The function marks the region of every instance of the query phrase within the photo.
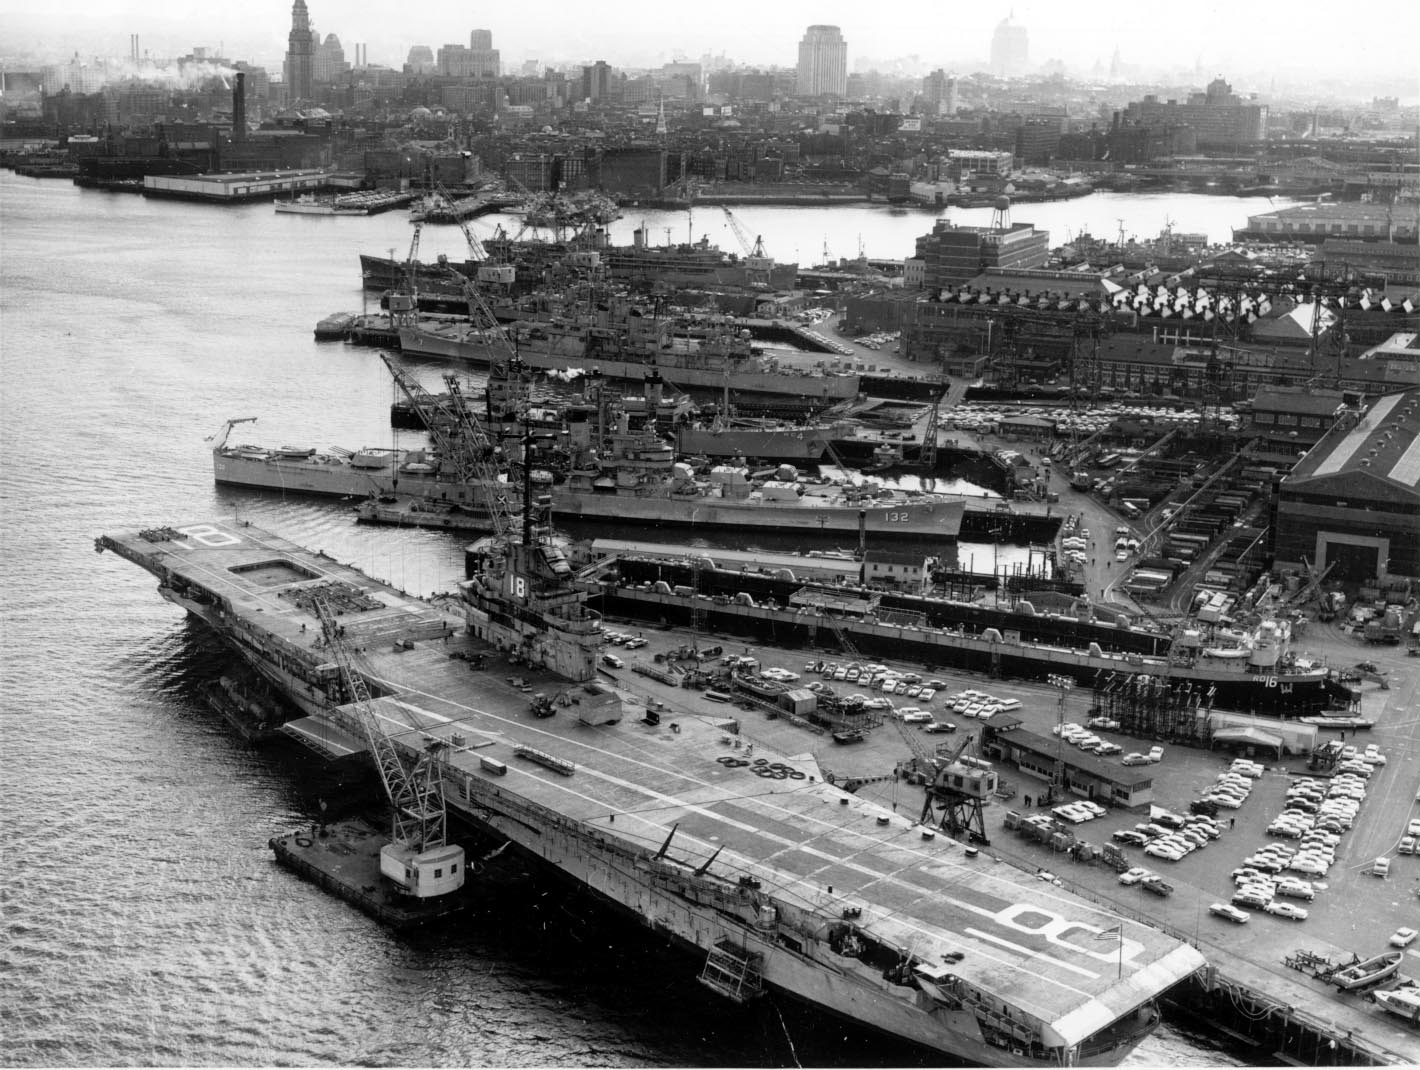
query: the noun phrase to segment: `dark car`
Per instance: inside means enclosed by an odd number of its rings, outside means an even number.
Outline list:
[[[861,730],[845,730],[832,732],[832,737],[835,743],[842,744],[849,744],[863,741],[865,737]]]
[[[1152,876],[1143,880],[1142,885],[1144,889],[1154,894],[1162,897],[1172,894],[1173,890],[1173,886],[1157,876]]]

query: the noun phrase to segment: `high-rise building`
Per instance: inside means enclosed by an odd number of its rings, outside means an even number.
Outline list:
[[[433,73],[436,69],[436,60],[433,50],[428,45],[415,45],[410,48],[406,61],[406,66],[411,74],[426,74]]]
[[[471,32],[470,40],[471,60],[474,77],[485,78],[497,78],[501,75],[499,51],[493,48],[491,31],[486,29],[476,29]]]
[[[582,99],[592,101],[603,101],[610,95],[610,67],[605,61],[599,60],[592,65],[582,68]]]
[[[1196,133],[1196,149],[1211,151],[1223,150],[1236,151],[1266,138],[1269,110],[1267,105],[1240,98],[1221,76],[1208,84],[1204,93],[1192,93],[1184,104],[1172,99],[1161,103],[1155,95],[1146,95],[1142,101],[1130,102],[1124,111],[1124,121],[1131,126],[1158,123],[1188,126]]]
[[[312,53],[311,70],[312,83],[329,83],[337,81],[341,75],[350,69],[350,64],[346,63],[343,47],[336,34],[327,34],[324,40],[316,45]]]
[[[937,69],[923,79],[922,97],[929,106],[929,110],[937,114],[952,115],[958,110],[959,102],[956,79],[946,75],[943,69]]]
[[[813,97],[824,96],[845,96],[847,89],[847,46],[837,25],[810,25],[799,45],[797,95]]]
[[[991,47],[991,72],[999,76],[1010,76],[1022,73],[1026,70],[1028,63],[1028,34],[1026,28],[1014,22],[1014,12],[998,24],[993,35]]]
[[[288,50],[285,66],[285,76],[288,88],[287,97],[289,103],[294,105],[298,100],[308,100],[312,98],[314,39],[305,0],[294,0],[292,11],[292,25],[288,39]]]

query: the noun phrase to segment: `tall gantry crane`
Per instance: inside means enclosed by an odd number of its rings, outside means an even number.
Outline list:
[[[496,532],[501,535],[513,529],[508,497],[513,488],[499,480],[500,473],[493,459],[495,445],[480,424],[462,394],[456,375],[444,376],[450,394],[444,398],[433,396],[414,377],[398,366],[388,354],[382,352],[381,357],[397,385],[413,407],[437,446],[441,458],[452,465],[456,480],[462,485],[479,488]]]
[[[355,665],[342,630],[325,597],[318,593],[311,602],[321,626],[324,641],[337,667],[352,709],[377,765],[392,812],[391,842],[381,847],[380,870],[403,894],[424,900],[457,891],[464,883],[466,868],[463,848],[447,842],[447,814],[438,759],[444,742],[430,739],[409,766],[386,731],[374,707],[368,687]]]
[[[955,838],[965,837],[969,842],[985,844],[989,843],[985,832],[983,806],[996,791],[998,783],[997,775],[990,765],[965,755],[975,741],[975,735],[968,735],[948,753],[937,758],[935,775],[927,786],[920,823],[939,827]]]

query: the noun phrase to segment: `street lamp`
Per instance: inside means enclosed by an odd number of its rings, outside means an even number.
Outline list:
[[[1063,749],[1064,739],[1063,728],[1065,716],[1066,699],[1075,682],[1072,677],[1062,674],[1048,674],[1047,683],[1059,692],[1057,707],[1057,754],[1050,795],[1051,803],[1056,790],[1063,795],[1065,781],[1064,772]]]

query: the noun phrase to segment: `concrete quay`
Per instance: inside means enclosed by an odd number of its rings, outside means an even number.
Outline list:
[[[1228,901],[1235,889],[1230,872],[1267,841],[1266,826],[1278,812],[1291,779],[1310,774],[1298,757],[1270,764],[1241,810],[1220,812],[1225,828],[1222,837],[1176,863],[1147,856],[1138,848],[1123,849],[1131,864],[1148,868],[1173,885],[1174,894],[1162,899],[1133,886],[1122,886],[1109,866],[1082,863],[1004,829],[1006,811],[1034,812],[1023,804],[1045,796],[1047,783],[1012,767],[998,769],[1014,794],[987,807],[983,862],[1043,870],[1043,877],[1113,910],[1164,929],[1202,950],[1210,968],[1170,997],[1183,1012],[1258,1046],[1259,1055],[1302,1064],[1401,1065],[1420,1062],[1420,1034],[1360,995],[1348,994],[1286,965],[1284,959],[1303,949],[1342,964],[1383,952],[1389,934],[1402,925],[1420,927],[1420,856],[1396,855],[1395,848],[1408,820],[1420,814],[1420,720],[1420,664],[1397,649],[1378,653],[1348,637],[1311,633],[1307,644],[1328,647],[1335,660],[1361,651],[1388,671],[1388,689],[1366,685],[1362,711],[1378,723],[1360,741],[1377,743],[1389,761],[1372,777],[1355,826],[1343,835],[1334,867],[1320,880],[1306,920],[1298,922],[1258,911],[1242,926],[1208,913],[1210,903]],[[826,732],[746,711],[740,735],[783,752],[811,754],[826,774],[866,781],[857,794],[914,819],[921,813],[924,791],[892,775],[910,752],[898,729],[887,723],[870,731],[862,744],[838,746]],[[1232,755],[1165,744],[1165,760],[1153,767],[1155,803],[1178,813],[1231,762]],[[1047,732],[1057,721],[1059,692],[1030,683],[934,669],[952,693],[969,688],[1020,701],[1024,728]],[[699,695],[632,672],[633,665],[691,641],[690,634],[611,624],[649,639],[649,646],[623,656],[628,666],[614,675],[645,702],[695,708],[705,703]],[[824,654],[753,647],[702,634],[698,642],[723,645],[727,653],[750,653],[762,662],[806,675],[806,661]],[[1102,818],[1074,827],[1076,836],[1096,845],[1111,842],[1111,833],[1148,820],[1148,813],[1112,809]],[[925,747],[959,740],[974,724],[940,708],[941,697],[926,705],[960,727],[955,735],[920,736]],[[1084,691],[1067,693],[1064,719],[1083,723],[1091,700]],[[1407,949],[1401,974],[1420,978],[1420,947]],[[1129,750],[1145,750],[1135,738],[1097,729],[1096,734]],[[1370,862],[1380,854],[1393,858],[1387,879],[1370,876]],[[859,689],[839,683],[840,693]],[[902,696],[897,705],[919,704]]]

